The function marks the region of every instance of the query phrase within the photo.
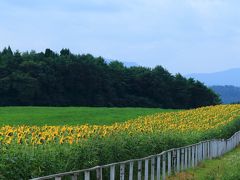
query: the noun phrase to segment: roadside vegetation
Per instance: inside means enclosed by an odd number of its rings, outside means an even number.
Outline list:
[[[4,126],[0,127],[1,156],[0,157],[0,177],[3,179],[28,179],[34,177],[67,171],[81,169],[98,165],[135,158],[143,157],[151,154],[155,154],[168,149],[194,143],[203,140],[215,138],[227,138],[240,129],[240,105],[220,105],[206,107],[190,110],[186,110],[174,112],[165,112],[141,117],[121,123],[115,123],[111,125],[85,125],[73,126],[69,125],[59,126]]]
[[[175,176],[168,178],[168,180],[239,180],[240,178],[240,145],[238,148],[228,153],[222,157],[212,160],[207,160],[201,163],[197,168],[189,170],[185,172],[180,173]]]

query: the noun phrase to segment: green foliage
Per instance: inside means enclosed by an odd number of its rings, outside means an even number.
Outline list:
[[[21,53],[17,51],[13,53],[10,47],[4,49],[0,54],[0,106],[20,105],[59,106],[105,106],[110,107],[114,106],[121,107],[150,107],[173,108],[192,108],[209,105],[219,104],[220,101],[217,95],[200,82],[192,79],[187,79],[179,74],[175,76],[170,74],[167,70],[160,66],[154,68],[136,67],[127,68],[121,62],[115,61],[108,64],[100,57],[94,57],[90,54],[78,55],[72,54],[69,49],[62,49],[59,54],[54,52],[50,49],[46,49],[45,52],[36,53],[35,51]]]

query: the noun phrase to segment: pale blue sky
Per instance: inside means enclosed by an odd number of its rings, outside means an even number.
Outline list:
[[[57,52],[62,48],[68,48],[75,53],[90,53],[96,56],[102,56],[109,59],[117,59],[123,61],[134,61],[140,65],[152,67],[156,65],[161,65],[168,69],[172,73],[180,72],[184,74],[196,72],[214,72],[236,67],[240,67],[240,0],[0,0],[0,48],[10,45],[14,50],[18,49],[24,51],[33,49],[37,51],[42,51],[46,48],[50,48]]]

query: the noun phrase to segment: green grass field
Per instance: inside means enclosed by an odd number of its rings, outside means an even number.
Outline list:
[[[223,157],[212,160],[207,160],[200,164],[197,168],[181,173],[176,176],[168,178],[170,180],[182,180],[186,179],[191,180],[240,180],[240,145],[238,148],[223,156]]]
[[[117,108],[95,107],[0,107],[0,125],[36,125],[40,126],[45,125],[76,125],[87,124],[104,125],[108,125],[117,122],[123,122],[137,117],[156,113],[161,112],[174,111],[172,110],[165,110],[157,108]]]

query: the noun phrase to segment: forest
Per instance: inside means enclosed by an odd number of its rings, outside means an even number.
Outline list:
[[[177,109],[186,109],[204,106],[220,104],[221,100],[214,92],[202,83],[191,78],[186,78],[179,74],[173,75],[160,65],[152,68],[138,66],[134,67],[125,67],[123,63],[116,61],[108,63],[101,57],[95,57],[89,54],[72,54],[69,49],[62,49],[59,54],[49,49],[38,53],[34,51],[26,52],[12,51],[9,46],[0,51],[0,106],[59,106],[120,107],[153,107]]]

